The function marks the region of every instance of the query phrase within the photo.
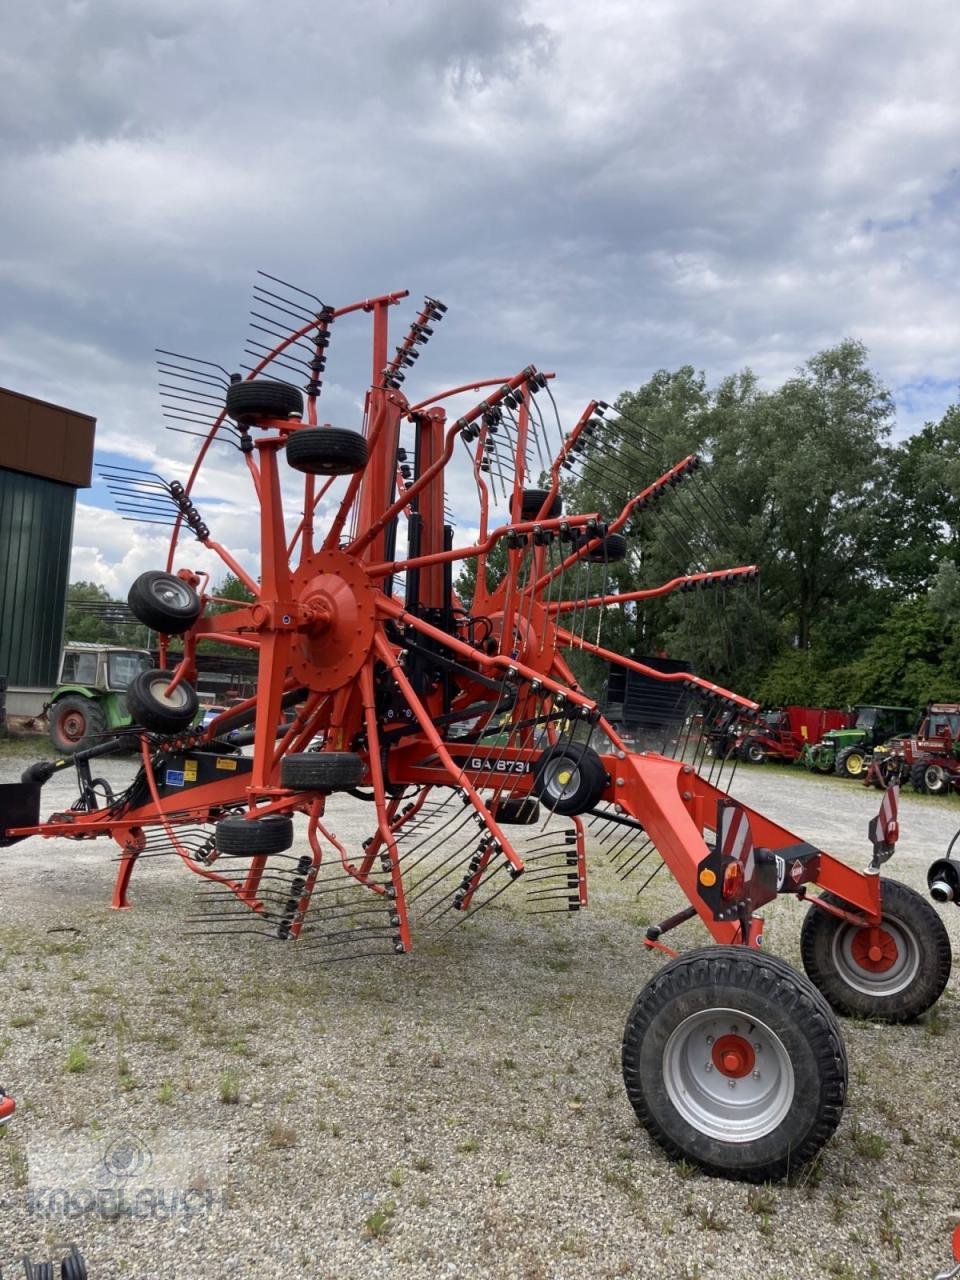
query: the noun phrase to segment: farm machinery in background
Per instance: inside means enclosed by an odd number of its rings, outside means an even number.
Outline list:
[[[915,721],[915,713],[912,708],[879,706],[856,706],[854,722],[848,727],[838,727],[824,734],[822,738],[807,746],[801,754],[799,762],[812,771],[825,774],[834,773],[842,777],[863,778],[874,750],[897,735],[909,733]]]
[[[806,749],[819,742],[830,733],[848,728],[853,722],[853,716],[843,710],[814,708],[796,705],[790,705],[778,710],[761,713],[754,721],[741,719],[737,724],[730,747],[743,760],[755,764],[770,760],[785,763],[793,763],[801,757]]]
[[[162,352],[161,371],[170,420],[204,438],[186,483],[128,469],[111,473],[144,518],[173,525],[167,564],[135,581],[128,598],[134,615],[184,645],[178,662],[137,675],[128,689],[141,761],[127,789],[104,800],[90,782],[91,762],[127,741],[122,734],[73,754],[81,791],[73,807],[40,820],[43,784],[69,760],[39,761],[0,791],[0,846],[31,837],[112,838],[120,854],[112,906],[124,909],[139,858],[169,853],[201,889],[193,927],[224,936],[244,928],[328,962],[409,953],[417,933],[470,921],[509,891],[533,912],[578,912],[588,904],[588,866],[604,854],[620,877],[645,887],[666,868],[686,901],[641,940],[670,958],[636,997],[621,1043],[625,1091],[641,1122],[668,1153],[724,1175],[759,1181],[782,1176],[815,1156],[840,1122],[848,1069],[837,1013],[899,1023],[920,1015],[937,1000],[950,974],[950,942],[935,908],[905,885],[879,875],[896,842],[896,788],[887,792],[870,834],[872,856],[862,872],[733,798],[723,783],[727,760],[706,757],[706,743],[721,716],[756,713],[756,704],[689,671],[657,671],[602,644],[606,609],[644,608],[673,593],[727,592],[758,579],[755,565],[720,568],[703,560],[710,517],[730,518],[698,457],[668,458],[647,427],[597,399],[565,427],[551,397],[551,375],[530,366],[414,400],[402,386],[447,309],[429,297],[392,352],[387,320],[404,291],[333,308],[302,291],[262,276],[246,379],[211,363]],[[573,676],[568,660],[579,652],[682,690],[687,705],[669,752],[633,752]],[[245,566],[217,539],[197,506],[204,461],[216,444],[232,445],[238,483],[246,473],[259,525],[260,565]],[[318,408],[328,351],[348,316],[371,318],[372,357],[362,430],[320,423]],[[258,656],[258,694],[197,727],[197,656],[209,642],[231,644]],[[611,594],[608,566],[628,555],[628,536],[652,519],[693,534],[674,578],[641,589]],[[784,895],[803,903],[802,973],[762,949],[764,907]],[[182,539],[189,532],[247,586],[252,600],[222,611]],[[459,547],[446,505],[448,468],[457,453],[476,492],[475,541]],[[564,492],[616,493],[627,470],[641,478],[636,493],[606,510],[566,512]],[[679,925],[699,919],[715,945],[678,955],[665,941]],[[358,804],[369,813],[368,837],[353,848],[337,832],[338,816],[355,821]],[[476,571],[470,599],[454,591],[453,568],[471,563]],[[498,582],[486,575],[498,547],[506,570]]]
[[[910,782],[915,791],[932,795],[944,795],[960,787],[960,704],[940,702],[927,705],[914,732],[902,734],[875,749],[870,758],[864,780],[866,785],[885,786]]]

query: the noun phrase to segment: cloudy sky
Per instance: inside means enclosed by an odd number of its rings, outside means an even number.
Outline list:
[[[195,441],[163,431],[152,358],[157,345],[239,366],[256,268],[293,280],[335,305],[398,288],[412,291],[395,320],[400,328],[428,292],[451,308],[406,388],[417,395],[474,378],[503,376],[531,362],[557,371],[557,400],[569,414],[591,394],[610,399],[660,368],[692,363],[714,379],[747,365],[775,383],[813,352],[848,335],[862,339],[897,400],[900,435],[943,413],[960,383],[960,314],[957,303],[960,154],[960,8],[949,0],[620,0],[313,0],[12,0],[0,21],[0,384],[97,415],[99,456],[182,477]],[[163,564],[162,533],[122,523],[101,484],[79,496],[72,578],[96,579],[122,595],[137,572]],[[221,445],[198,492],[213,534],[255,563],[255,544],[238,455]],[[337,330],[328,365],[324,417],[357,426],[367,372],[365,320]],[[468,507],[457,512],[464,532],[474,518]]]

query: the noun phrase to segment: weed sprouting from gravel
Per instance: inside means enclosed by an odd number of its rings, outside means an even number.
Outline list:
[[[888,1140],[881,1134],[869,1131],[862,1130],[858,1124],[854,1124],[850,1131],[850,1137],[858,1154],[861,1158],[880,1160],[886,1153],[889,1146]]]
[[[294,1147],[297,1142],[297,1132],[293,1127],[282,1122],[276,1122],[268,1128],[266,1136],[267,1146],[272,1149],[288,1149]]]
[[[932,1037],[940,1037],[946,1034],[950,1026],[950,1018],[943,1010],[941,1004],[936,1004],[928,1011],[923,1020],[926,1033]]]
[[[494,1177],[494,1185],[499,1188],[505,1186],[510,1180],[512,1176],[509,1169],[502,1169],[497,1172]]]
[[[229,1105],[237,1105],[240,1100],[240,1079],[235,1071],[227,1070],[221,1075],[219,1085],[219,1099],[222,1104]]]
[[[391,1186],[398,1189],[403,1185],[404,1179],[403,1170],[398,1167],[394,1167],[388,1174],[388,1180]]]
[[[702,1229],[723,1233],[731,1230],[730,1224],[720,1216],[712,1202],[700,1208],[697,1215],[699,1223]]]
[[[472,1154],[476,1152],[480,1149],[480,1144],[478,1139],[474,1136],[470,1136],[457,1146],[456,1150],[460,1154]]]
[[[392,1228],[392,1221],[396,1211],[396,1205],[394,1201],[386,1201],[374,1209],[364,1222],[365,1231],[370,1237],[379,1240],[384,1238]]]
[[[10,1019],[9,1026],[13,1029],[22,1029],[36,1025],[38,1018],[43,1011],[42,1009],[35,1009],[35,1010],[14,1015]]]
[[[65,1070],[69,1073],[80,1073],[88,1070],[91,1064],[91,1057],[85,1046],[81,1043],[76,1043],[69,1048],[65,1065]]]
[[[748,1209],[759,1216],[768,1216],[776,1211],[777,1203],[776,1196],[771,1187],[764,1185],[751,1187],[748,1191],[746,1202]]]
[[[161,1082],[157,1092],[157,1101],[165,1105],[170,1103],[174,1100],[175,1092],[172,1082],[166,1080]]]
[[[415,1171],[422,1173],[428,1172],[434,1168],[434,1163],[430,1157],[423,1155],[418,1155],[413,1158],[412,1165]]]

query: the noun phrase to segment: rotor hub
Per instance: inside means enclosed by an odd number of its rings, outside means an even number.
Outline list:
[[[361,563],[340,549],[317,551],[304,560],[294,574],[293,588],[304,621],[294,644],[292,659],[293,671],[299,682],[315,692],[331,692],[350,682],[359,672],[372,648],[376,624],[375,589]]]

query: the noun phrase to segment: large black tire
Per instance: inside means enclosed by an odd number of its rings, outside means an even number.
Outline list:
[[[754,1182],[781,1178],[813,1158],[834,1132],[841,1117],[847,1085],[847,1061],[839,1024],[823,997],[806,978],[777,957],[742,947],[716,946],[685,954],[662,968],[639,994],[627,1021],[622,1048],[622,1066],[627,1095],[641,1123],[672,1157],[694,1162],[709,1173]]]
[[[881,879],[881,923],[878,943],[883,956],[872,960],[867,949],[871,941],[870,930],[854,925],[811,905],[802,925],[800,942],[803,968],[830,1004],[840,1014],[893,1023],[909,1022],[930,1008],[943,992],[951,970],[951,948],[948,933],[936,910],[919,893],[894,879]],[[836,895],[824,893],[825,900],[854,911]]]
[[[363,762],[360,756],[345,752],[310,752],[286,755],[281,761],[281,785],[294,790],[309,791],[317,790],[328,791],[346,790],[360,785],[363,774]]]
[[[135,724],[147,729],[163,733],[180,731],[190,725],[195,719],[199,706],[197,693],[187,681],[181,681],[170,697],[164,697],[164,689],[174,675],[172,671],[147,670],[138,674],[126,689],[127,708]]]
[[[588,552],[585,558],[590,563],[608,564],[619,563],[626,559],[628,548],[627,538],[618,533],[608,533]],[[585,538],[581,540],[581,545],[591,539]]]
[[[497,823],[501,825],[532,825],[540,820],[540,806],[538,801],[531,796],[501,798],[493,803],[492,814]]]
[[[814,757],[813,771],[825,775],[832,773],[835,765],[835,757],[818,755]]]
[[[256,856],[283,852],[291,848],[293,841],[293,821],[288,815],[268,815],[261,818],[247,819],[241,815],[234,814],[221,819],[216,826],[216,849],[220,855]]]
[[[861,780],[868,769],[867,751],[862,745],[854,745],[844,749],[837,754],[834,766],[834,773],[838,776]]]
[[[185,633],[199,617],[202,611],[202,603],[195,589],[182,579],[174,575],[158,571],[149,571],[140,575],[131,585],[128,595],[128,604],[131,612],[141,623],[162,634],[177,635]]]
[[[739,753],[742,760],[755,764],[763,764],[766,760],[766,753],[761,743],[755,738],[747,738],[741,746]]]
[[[51,742],[60,755],[72,755],[77,751],[93,745],[107,732],[107,720],[102,706],[96,701],[78,694],[69,694],[57,699],[50,707],[48,713],[48,729]]]
[[[226,395],[226,411],[236,421],[242,423],[254,422],[260,419],[287,419],[291,416],[302,416],[304,404],[302,394],[295,386],[267,379],[253,379],[234,383],[228,387]]]
[[[935,760],[919,761],[912,767],[919,773],[920,785],[918,786],[912,769],[911,780],[915,789],[930,795],[948,795],[952,788],[952,781],[951,776],[943,764]]]
[[[535,767],[532,783],[532,791],[550,812],[566,816],[578,815],[590,810],[598,803],[608,783],[607,775],[600,757],[591,749],[568,743],[561,743],[547,749],[541,754]]]
[[[562,499],[560,493],[556,494],[548,507],[541,515],[541,511],[550,494],[549,490],[536,488],[522,489],[519,520],[524,521],[532,521],[538,518],[547,519],[558,518],[562,513]]]
[[[286,446],[286,457],[289,465],[300,472],[314,475],[335,476],[353,474],[364,469],[368,458],[368,445],[364,436],[352,429],[332,427],[302,428],[289,435]]]

